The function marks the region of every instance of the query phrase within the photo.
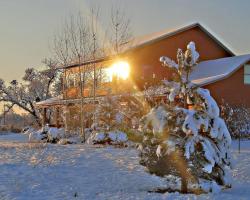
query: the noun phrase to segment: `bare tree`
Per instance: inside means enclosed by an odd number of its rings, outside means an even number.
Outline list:
[[[93,71],[93,101],[94,107],[93,122],[95,125],[96,117],[95,115],[96,111],[96,105],[95,107],[96,99],[96,88],[97,84],[96,67],[96,61],[98,46],[98,25],[97,21],[99,16],[99,8],[92,8],[91,10],[91,14],[90,18],[91,22],[91,30],[90,28],[91,36],[91,43],[90,47],[91,51],[91,57],[93,61],[93,67],[92,65]]]
[[[85,137],[83,120],[84,104],[84,93],[86,78],[86,65],[81,66],[83,65],[81,64],[85,62],[88,55],[89,47],[89,27],[84,20],[84,19],[80,12],[77,17],[78,18],[71,17],[70,24],[69,22],[68,27],[70,42],[70,49],[73,55],[77,60],[78,67],[79,73],[80,88],[81,108],[80,114],[81,134],[83,138],[84,143],[85,141]]]
[[[111,13],[110,40],[111,40],[112,50],[116,53],[114,54],[119,54],[121,50],[121,47],[122,45],[127,43],[132,37],[131,27],[131,22],[129,18],[127,17],[125,12],[121,7],[120,5],[113,5],[111,9]]]
[[[23,82],[20,83],[15,80],[11,81],[10,84],[6,84],[1,78],[0,81],[0,102],[5,102],[8,107],[7,111],[10,110],[13,106],[17,106],[33,116],[38,124],[41,125],[41,119],[40,114],[35,105],[38,101],[44,100],[51,97],[55,91],[54,85],[56,81],[58,76],[58,72],[54,64],[50,63],[50,65],[47,65],[45,69],[39,71],[33,68],[27,68],[23,77]]]

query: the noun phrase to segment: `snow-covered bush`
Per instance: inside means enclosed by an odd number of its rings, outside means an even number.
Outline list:
[[[123,144],[127,142],[128,140],[127,134],[121,131],[119,131],[115,130],[117,131],[112,131],[108,133],[108,134],[109,139],[110,137],[111,143],[116,144]]]
[[[117,131],[104,132],[100,132],[94,133],[88,138],[87,143],[90,144],[104,144],[121,145],[125,145],[128,140],[127,134],[121,131],[115,130]]]
[[[111,96],[113,95],[109,94],[101,99],[95,110],[95,118],[94,122],[89,129],[85,129],[86,136],[88,144],[105,144],[124,145],[128,140],[128,136],[126,132],[132,129],[138,128],[139,124],[139,120],[142,115],[143,106],[141,102],[139,102],[137,98],[131,95]]]
[[[245,106],[232,106],[225,102],[223,102],[221,106],[221,115],[223,119],[224,119],[230,132],[232,137],[237,138],[239,137],[250,138],[250,109]]]
[[[26,130],[25,134],[29,134],[29,141],[34,142],[34,141],[39,142],[43,142],[56,143],[60,141],[60,139],[66,138],[65,137],[65,130],[62,128],[49,127],[47,124],[46,126],[45,126],[39,130],[30,129]]]
[[[47,138],[47,133],[41,130],[36,130],[38,131],[33,131],[29,133],[29,141],[32,142],[38,142],[45,141]]]
[[[64,138],[65,134],[65,132],[63,128],[57,129],[59,128],[52,127],[48,129],[47,134],[47,142],[53,143],[57,143],[61,138]]]
[[[177,53],[177,63],[166,57],[161,57],[160,60],[164,66],[174,69],[173,81],[163,81],[168,92],[168,96],[169,104],[160,104],[155,107],[146,115],[141,120],[141,126],[140,128],[144,135],[143,139],[139,147],[141,160],[139,161],[142,165],[146,166],[149,172],[160,176],[171,175],[176,176],[181,178],[181,186],[180,190],[185,193],[193,190],[192,185],[196,185],[200,186],[195,190],[209,191],[216,187],[213,185],[222,186],[231,186],[230,181],[229,169],[231,164],[230,148],[231,140],[229,132],[223,119],[219,117],[220,111],[215,101],[210,95],[209,91],[192,84],[189,79],[190,74],[197,63],[199,56],[195,49],[195,44],[191,42],[187,45],[187,49],[184,54],[180,48]],[[207,185],[212,187],[204,189],[204,179]]]

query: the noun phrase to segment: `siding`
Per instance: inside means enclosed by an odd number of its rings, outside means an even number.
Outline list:
[[[244,105],[248,107],[250,107],[250,85],[248,85],[244,84],[244,67],[241,67],[241,68],[229,77],[225,79],[206,86],[204,87],[208,89],[209,89],[211,94],[219,104],[221,103],[223,98],[227,103],[228,103],[232,105]]]
[[[134,50],[129,52],[125,56],[129,62],[132,67],[132,76],[135,83],[139,88],[143,88],[144,82],[143,78],[151,78],[153,73],[155,73],[157,79],[170,78],[171,74],[167,69],[163,67],[159,61],[160,57],[165,55],[175,60],[178,47],[185,50],[187,45],[190,41],[195,41],[197,50],[200,54],[200,61],[215,59],[232,56],[218,44],[209,36],[202,30],[198,26],[190,29],[159,41],[150,44]]]

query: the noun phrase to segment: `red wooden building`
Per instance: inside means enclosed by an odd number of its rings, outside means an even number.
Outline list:
[[[118,59],[124,61],[129,64],[130,68],[128,77],[122,78],[115,84],[127,91],[133,92],[136,90],[143,90],[145,84],[156,84],[165,79],[171,78],[171,73],[167,68],[163,67],[159,61],[160,56],[168,56],[175,61],[177,48],[186,49],[187,44],[191,41],[195,42],[196,48],[200,55],[199,64],[196,68],[191,76],[192,82],[200,85],[205,88],[209,89],[213,97],[220,103],[223,99],[230,104],[235,105],[243,104],[250,107],[250,55],[237,56],[224,45],[214,36],[205,29],[202,25],[197,23],[172,31],[164,31],[137,38],[121,47],[121,53],[115,57],[107,57],[96,60],[83,63],[80,65],[74,65],[64,68],[64,72],[65,76],[64,81],[65,90],[61,96],[56,98],[37,103],[37,106],[44,108],[65,105],[79,104],[81,96],[78,77],[82,67],[83,71],[89,65],[95,64],[98,70],[103,70],[107,69],[115,63]],[[105,88],[110,87],[114,81],[108,77],[102,79],[105,80],[96,91],[97,96],[106,95]],[[94,96],[91,88],[91,84],[87,85],[84,89],[84,97],[90,98]],[[112,88],[114,92],[116,89]]]

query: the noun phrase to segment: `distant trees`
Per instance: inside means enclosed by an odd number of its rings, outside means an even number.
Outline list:
[[[33,68],[29,68],[25,70],[25,73],[22,79],[23,81],[19,83],[16,79],[7,84],[4,80],[0,79],[0,101],[5,103],[9,110],[15,106],[19,107],[34,117],[34,118],[39,125],[41,125],[40,113],[38,111],[35,106],[36,102],[44,100],[60,93],[60,86],[58,86],[58,80],[60,76],[60,72],[56,69],[57,63],[50,59],[46,59],[43,61],[46,67],[42,70],[37,70]]]

